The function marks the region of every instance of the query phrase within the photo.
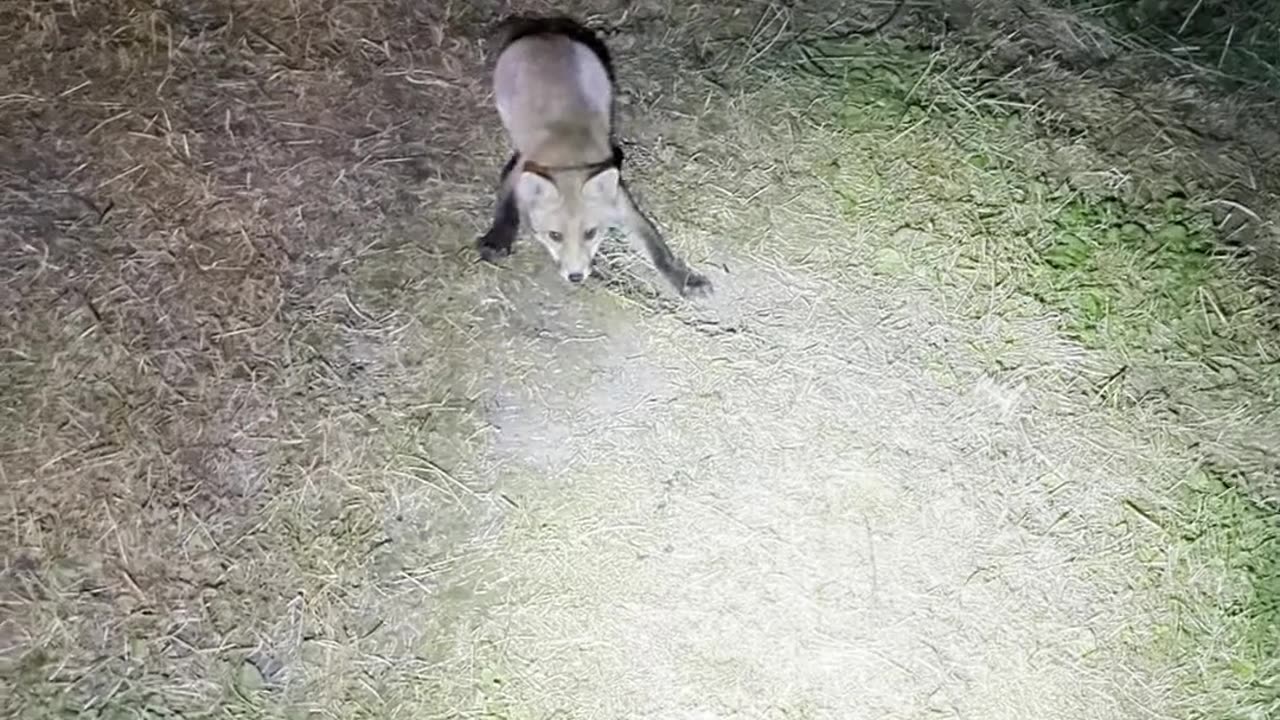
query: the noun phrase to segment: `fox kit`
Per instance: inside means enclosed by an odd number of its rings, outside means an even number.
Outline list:
[[[620,177],[621,155],[612,140],[613,74],[608,52],[590,31],[570,19],[521,19],[508,24],[506,40],[495,65],[493,85],[498,113],[516,151],[503,169],[492,227],[477,241],[482,256],[490,262],[509,254],[522,223],[544,245],[566,280],[578,284],[591,274],[592,261],[610,227],[620,227],[647,256],[662,276],[684,296],[705,296],[713,290],[710,281],[672,252],[653,223],[640,211]]]

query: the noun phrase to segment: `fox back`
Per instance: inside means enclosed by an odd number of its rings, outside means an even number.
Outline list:
[[[568,279],[577,282],[589,275],[591,263],[608,226],[617,221],[619,180],[611,138],[613,87],[607,54],[562,28],[553,25],[517,31],[498,56],[494,72],[493,87],[498,112],[518,156],[511,179],[519,208],[534,236],[545,246]]]

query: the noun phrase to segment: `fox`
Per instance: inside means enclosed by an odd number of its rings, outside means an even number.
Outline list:
[[[502,38],[491,81],[496,108],[513,150],[499,176],[497,200],[490,228],[476,240],[482,259],[494,263],[511,254],[522,226],[545,248],[563,278],[575,286],[591,275],[593,261],[609,230],[620,229],[669,284],[683,297],[706,297],[714,290],[709,279],[672,251],[652,220],[640,209],[620,174],[624,155],[614,137],[614,69],[608,49],[594,32],[568,17],[517,17],[500,24]]]

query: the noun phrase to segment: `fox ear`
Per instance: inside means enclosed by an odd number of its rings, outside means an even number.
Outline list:
[[[528,204],[536,207],[548,204],[556,204],[560,198],[559,190],[552,181],[537,173],[525,171],[520,174],[517,187],[517,193]]]
[[[617,197],[619,186],[619,173],[617,168],[610,167],[590,177],[583,186],[583,197],[591,200],[604,203],[613,203]]]

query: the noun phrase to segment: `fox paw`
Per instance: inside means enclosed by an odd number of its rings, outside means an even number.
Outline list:
[[[477,244],[482,259],[489,262],[495,262],[512,254],[512,238],[507,234],[490,231],[478,239]]]
[[[713,284],[706,276],[696,272],[690,272],[686,277],[679,293],[686,298],[700,298],[710,296],[713,292]]]

